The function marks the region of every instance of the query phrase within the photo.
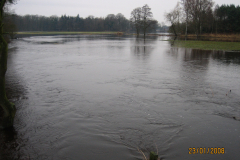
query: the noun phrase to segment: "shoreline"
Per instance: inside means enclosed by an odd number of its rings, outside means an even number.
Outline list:
[[[52,31],[47,32],[41,31],[33,31],[35,32],[29,31],[31,32],[16,32],[14,39],[15,38],[19,38],[33,36],[46,36],[63,35],[117,35],[120,33],[118,32],[75,32],[69,31],[71,32],[66,31],[60,32],[61,31],[57,32]]]
[[[188,34],[187,36],[187,40],[198,40],[211,41],[215,41],[230,42],[240,42],[240,34],[202,34],[197,37],[195,34]],[[185,35],[179,35],[179,37],[181,40],[185,40]]]
[[[214,41],[203,41],[183,40],[174,40],[176,41],[170,40],[169,39],[169,43],[171,41],[173,47],[184,48],[198,49],[205,50],[211,50],[224,51],[229,52],[240,53],[240,42],[232,42]]]
[[[207,35],[203,35],[199,36],[201,40],[196,40],[196,35],[188,35],[188,40],[183,40],[183,36],[185,39],[185,35],[181,35],[176,39],[178,40],[166,40],[170,42],[172,42],[172,46],[174,47],[185,48],[199,49],[206,50],[215,50],[233,52],[240,52],[240,41],[238,41],[234,41],[238,39],[240,40],[240,35],[236,34],[227,35],[225,34],[209,34]],[[32,36],[45,36],[64,35],[114,35],[119,36],[126,35],[130,35],[129,33],[119,32],[68,32],[45,32],[38,31],[34,32],[17,32],[15,36],[15,38],[20,38]],[[172,35],[170,34],[161,34],[163,33],[155,34],[151,34],[151,33],[147,35],[150,36],[165,36],[172,37]],[[203,37],[208,37],[209,39],[205,40],[207,39],[201,38]],[[227,37],[228,41],[224,41]],[[216,40],[214,39],[221,39],[220,41]]]

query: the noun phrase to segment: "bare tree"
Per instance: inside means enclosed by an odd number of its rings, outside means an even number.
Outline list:
[[[13,0],[1,0],[0,3],[0,106],[3,110],[4,114],[2,118],[0,120],[0,128],[5,128],[13,126],[13,121],[15,116],[16,110],[15,105],[8,100],[6,96],[5,83],[5,76],[7,69],[7,63],[8,49],[8,45],[5,39],[4,38],[3,28],[4,26],[3,22],[4,14],[4,6],[8,3],[13,3]]]
[[[116,15],[117,24],[119,32],[120,31],[127,30],[125,29],[127,26],[127,20],[123,14],[119,13]]]
[[[184,12],[185,12],[185,24],[186,22],[185,26],[186,24],[185,35],[185,39],[187,37],[188,27],[189,16],[189,12],[191,8],[190,9],[190,4],[191,0],[181,0]]]
[[[181,9],[179,3],[177,3],[177,4],[173,10],[168,13],[165,14],[165,19],[171,23],[171,27],[170,28],[173,32],[175,36],[177,36],[177,32],[179,32],[179,28],[180,28],[179,26],[181,18]]]
[[[140,32],[140,30],[142,30],[144,35],[144,40],[146,35],[147,30],[152,28],[157,25],[158,22],[157,21],[153,19],[153,15],[151,11],[151,9],[147,4],[140,8],[141,7],[136,8],[131,12],[131,16],[130,21],[135,28],[138,36]]]
[[[105,24],[106,28],[110,31],[116,30],[116,24],[117,26],[116,21],[116,16],[113,14],[108,14],[106,18],[105,19]]]
[[[215,26],[216,24],[215,28],[215,32],[217,35],[218,31],[218,23],[219,17],[217,16],[217,12],[219,9],[219,5],[216,5],[214,9],[213,15],[216,22],[214,23],[216,23]]]
[[[141,26],[141,16],[142,10],[139,6],[138,8],[135,8],[131,13],[130,21],[133,26],[134,26],[136,30],[137,35],[138,37],[140,32]]]
[[[142,9],[142,18],[141,25],[143,30],[144,38],[145,39],[146,32],[148,28],[152,26],[153,24],[157,24],[155,23],[157,22],[152,19],[153,15],[151,11],[151,9],[147,4],[143,6]]]
[[[212,9],[213,5],[214,4],[212,0],[189,0],[189,13],[195,26],[195,32],[197,36],[198,37],[202,30],[203,21],[203,17],[205,13]]]

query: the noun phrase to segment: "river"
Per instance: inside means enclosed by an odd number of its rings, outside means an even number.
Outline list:
[[[8,96],[16,105],[17,111],[13,129],[5,131],[0,131],[1,150],[0,159],[37,159],[70,160],[74,159],[95,160],[138,160],[144,159],[138,149],[147,155],[151,151],[157,152],[160,158],[165,160],[200,160],[225,159],[237,160],[240,156],[240,61],[240,53],[226,53],[222,51],[207,51],[172,47],[170,41],[164,41],[167,37],[150,37],[145,40],[129,36],[120,37],[107,35],[74,35],[68,36],[49,36],[27,37],[15,40],[9,45],[8,70],[6,79]],[[221,152],[216,154],[193,153],[192,148],[221,148]]]

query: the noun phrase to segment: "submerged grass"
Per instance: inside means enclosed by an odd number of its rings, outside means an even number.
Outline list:
[[[183,48],[191,48],[195,49],[212,50],[216,50],[233,51],[240,51],[240,42],[226,42],[210,41],[192,41],[176,40],[178,41],[173,41],[173,46]]]

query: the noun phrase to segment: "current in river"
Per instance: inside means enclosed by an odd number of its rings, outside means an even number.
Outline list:
[[[27,37],[14,40],[9,46],[8,68],[6,80],[8,95],[11,101],[15,103],[17,108],[14,129],[0,132],[0,159],[19,159],[80,160],[143,160],[142,151],[147,157],[150,151],[157,152],[160,158],[164,160],[203,160],[210,160],[214,159],[223,160],[237,160],[240,156],[240,61],[240,53],[217,51],[198,50],[182,48],[175,48],[172,41],[166,41],[167,37],[149,37],[145,40],[131,36],[124,36],[120,37],[107,35],[60,35],[56,36],[49,36]],[[200,148],[207,149],[212,148],[221,148],[221,152],[216,154],[200,154]],[[193,148],[199,148],[198,153],[193,154]]]

